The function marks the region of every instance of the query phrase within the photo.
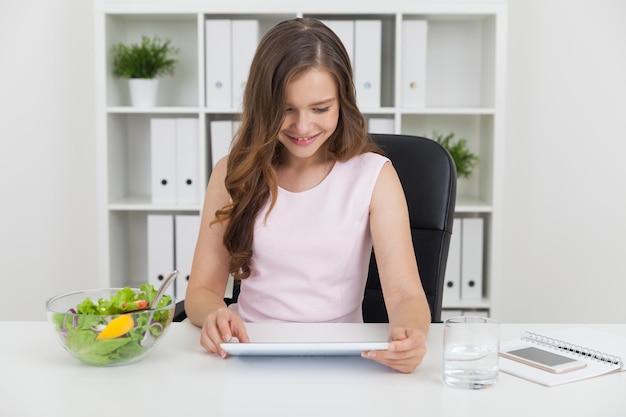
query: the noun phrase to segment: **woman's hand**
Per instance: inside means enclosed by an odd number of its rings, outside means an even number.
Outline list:
[[[418,329],[407,329],[399,327],[391,328],[389,346],[388,350],[363,352],[362,357],[373,360],[389,367],[403,373],[412,373],[421,363],[427,351],[425,343],[426,341],[426,334]]]
[[[241,342],[249,342],[249,338],[242,319],[238,314],[226,307],[222,307],[208,315],[202,326],[200,343],[207,351],[225,358],[227,354],[220,346],[221,343],[230,341],[234,336]]]

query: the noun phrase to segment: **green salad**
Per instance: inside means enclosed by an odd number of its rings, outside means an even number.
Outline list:
[[[153,310],[148,309],[157,294],[157,290],[150,284],[145,284],[140,287],[139,293],[127,287],[120,290],[108,299],[100,299],[95,302],[88,298],[66,313],[54,313],[52,320],[57,330],[64,340],[66,348],[81,360],[87,363],[97,365],[108,365],[123,362],[127,362],[144,354],[154,342],[156,338],[160,337],[171,321],[173,312],[169,309],[156,311],[171,304],[171,296],[167,295],[163,296]],[[108,337],[99,341],[98,337],[112,320],[111,316],[125,313],[131,313],[124,321],[130,322],[128,329],[124,329],[122,334],[117,337]]]

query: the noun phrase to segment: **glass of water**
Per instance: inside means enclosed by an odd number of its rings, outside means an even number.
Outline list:
[[[444,335],[443,352],[444,358],[443,380],[447,385],[458,388],[473,389],[481,389],[493,386],[497,383],[499,371],[498,363],[500,326],[497,321],[486,317],[461,316],[448,318],[444,322]]]

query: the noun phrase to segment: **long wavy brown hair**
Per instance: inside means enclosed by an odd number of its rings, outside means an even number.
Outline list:
[[[335,33],[316,18],[298,18],[281,22],[267,32],[260,42],[252,62],[244,94],[240,128],[235,137],[229,154],[225,185],[233,202],[216,212],[216,221],[229,221],[222,241],[230,254],[229,272],[237,279],[244,279],[250,276],[254,225],[257,215],[270,198],[270,211],[276,202],[278,186],[275,166],[279,164],[280,151],[283,146],[277,139],[284,117],[286,102],[286,85],[313,68],[327,70],[333,77],[337,85],[339,108],[339,116],[337,128],[326,143],[328,147],[327,151],[338,161],[344,161],[362,153],[372,151],[380,153],[380,149],[368,138],[366,120],[357,107],[350,59],[343,45]]]

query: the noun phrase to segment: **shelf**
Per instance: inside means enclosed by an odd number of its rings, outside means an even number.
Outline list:
[[[488,309],[492,306],[490,300],[484,298],[479,300],[468,300],[448,301],[444,299],[442,307],[443,309],[454,310],[477,309]]]
[[[405,115],[495,115],[495,108],[475,108],[471,107],[465,108],[460,107],[456,108],[450,107],[440,107],[438,108],[428,108],[420,109],[402,108],[398,111]]]
[[[240,110],[231,108],[205,108],[204,107],[203,112],[205,115],[210,114],[221,114],[238,115],[240,114]]]
[[[148,275],[147,227],[149,214],[194,215],[201,213],[205,189],[212,167],[211,122],[222,120],[238,120],[241,109],[235,106],[209,107],[206,95],[206,70],[211,61],[206,55],[206,21],[210,19],[255,19],[259,21],[259,38],[280,21],[300,16],[307,16],[330,20],[376,19],[381,21],[381,102],[371,102],[374,107],[360,107],[367,119],[379,119],[379,128],[402,134],[430,137],[434,131],[465,139],[469,148],[479,156],[479,163],[470,177],[458,179],[455,217],[481,217],[485,222],[483,288],[490,288],[492,277],[498,276],[494,260],[500,258],[497,235],[501,229],[499,212],[501,193],[501,164],[495,162],[503,157],[503,82],[506,78],[505,52],[506,0],[391,1],[383,3],[367,0],[360,3],[357,13],[350,5],[324,0],[302,7],[283,0],[269,0],[261,4],[252,0],[235,0],[225,3],[190,1],[174,2],[163,0],[96,0],[96,68],[99,182],[99,195],[104,203],[99,208],[102,234],[100,241],[102,264],[99,269],[103,286],[120,286],[135,283]],[[151,183],[152,161],[151,125],[154,118],[195,118],[198,122],[197,166],[199,187],[197,204],[153,204]],[[111,49],[116,42],[137,42],[143,35],[169,38],[179,49],[179,64],[174,75],[160,80],[157,106],[144,108],[131,107],[127,81],[113,76],[111,65]],[[412,53],[402,42],[404,25],[413,20],[426,20],[428,26],[425,54],[422,60],[426,74],[424,107],[410,108],[402,106],[403,52]],[[491,309],[491,301],[486,299],[451,303],[444,300],[444,309]]]
[[[196,107],[179,106],[159,107],[141,107],[119,106],[115,106],[111,107],[107,107],[106,112],[110,114],[200,114],[200,108]]]
[[[486,202],[477,198],[467,197],[457,197],[456,205],[455,210],[456,213],[491,213],[493,210],[493,206]]]
[[[194,205],[188,205],[166,204],[156,205],[151,202],[150,196],[146,195],[140,196],[131,196],[120,199],[113,203],[109,204],[108,209],[112,211],[132,211],[167,212],[175,211],[178,212],[198,212],[202,209],[200,204]]]

